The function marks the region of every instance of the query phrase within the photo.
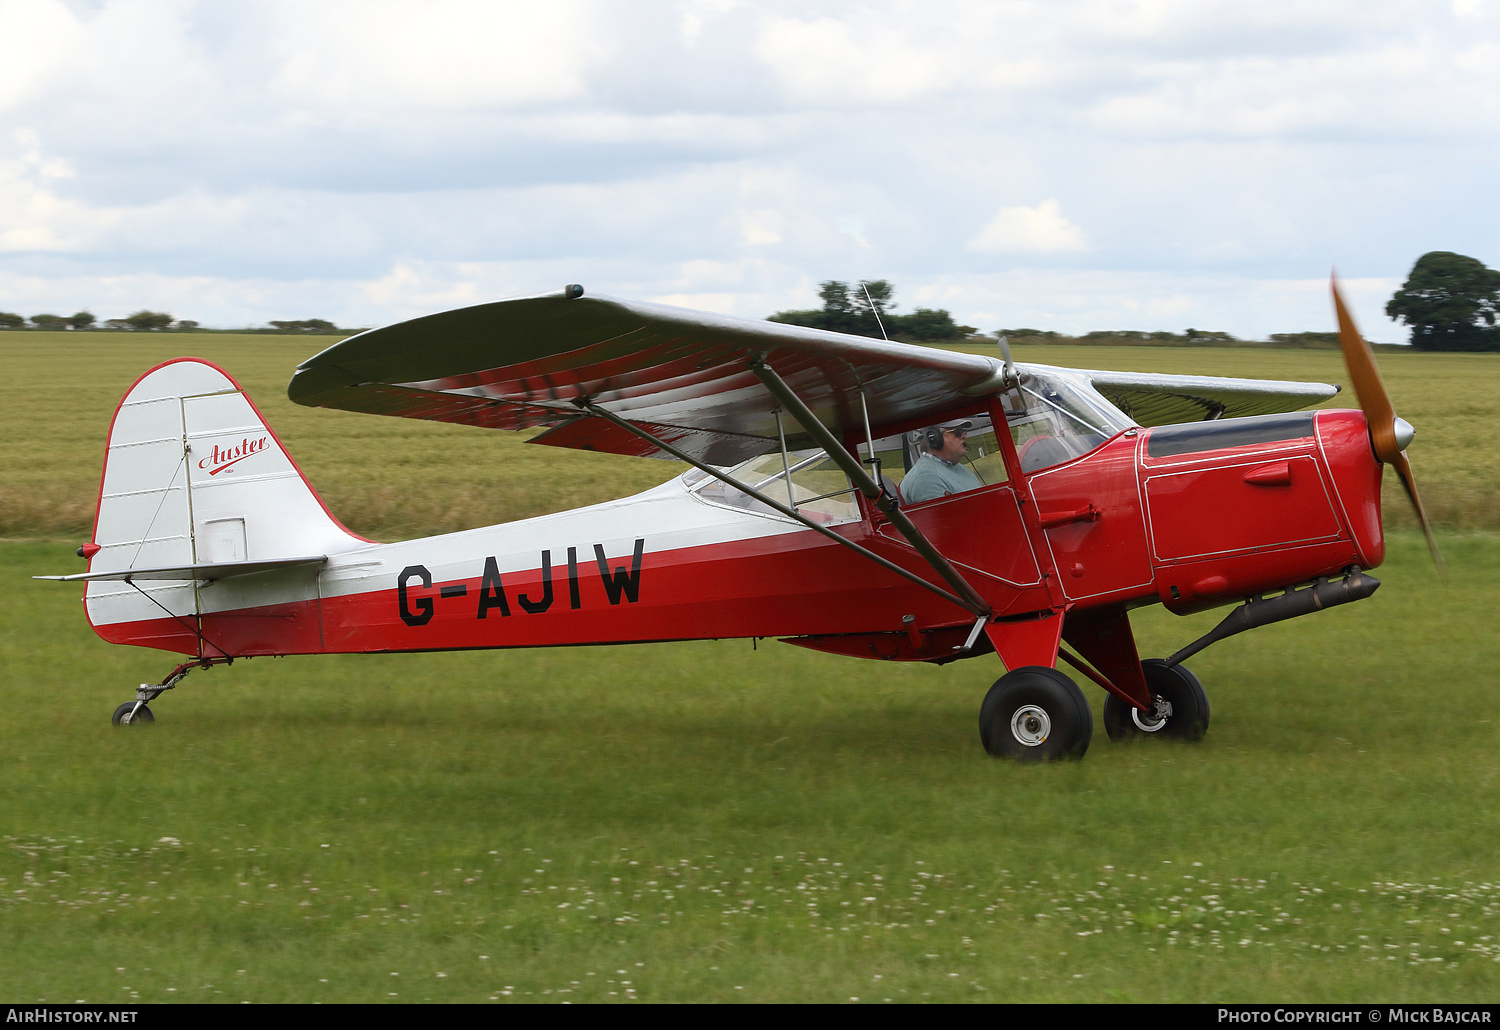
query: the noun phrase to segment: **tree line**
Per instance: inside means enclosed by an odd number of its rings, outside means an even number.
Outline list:
[[[123,318],[100,321],[91,313],[85,310],[66,317],[52,314],[38,314],[28,318],[12,313],[0,311],[0,330],[91,331],[126,331],[149,332],[171,331],[190,332],[205,331],[198,321],[176,318],[171,313],[142,310]],[[267,323],[270,328],[238,331],[291,334],[332,334],[353,332],[338,327],[331,321],[320,319],[274,320]]]

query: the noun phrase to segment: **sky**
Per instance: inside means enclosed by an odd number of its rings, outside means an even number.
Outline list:
[[[438,310],[583,284],[591,292],[753,317],[816,304],[819,281],[888,278],[899,310],[938,306],[977,328],[1222,330],[1243,338],[1334,329],[1326,282],[1336,266],[1368,338],[1404,341],[1382,308],[1422,253],[1448,249],[1500,265],[1500,0],[938,0],[871,2],[384,0],[0,0],[0,311],[120,317],[145,307],[221,328],[308,317],[371,327]]]

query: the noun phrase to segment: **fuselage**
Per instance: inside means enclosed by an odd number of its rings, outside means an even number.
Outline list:
[[[622,500],[503,525],[390,544],[352,542],[323,565],[202,582],[179,593],[193,611],[111,620],[109,605],[90,605],[91,622],[104,638],[208,657],[549,646],[736,637],[787,637],[820,649],[884,659],[948,660],[974,616],[783,516],[714,501],[690,475]],[[1000,617],[1162,603],[1179,612],[1212,607],[1382,560],[1378,464],[1371,453],[1363,415],[1333,410],[1122,431],[1078,457],[1027,473],[1015,464],[1005,481],[904,509]],[[862,496],[855,516],[831,526],[834,531],[936,583],[939,578]]]

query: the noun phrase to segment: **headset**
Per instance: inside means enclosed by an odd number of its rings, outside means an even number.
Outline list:
[[[924,440],[929,451],[935,452],[941,449],[944,443],[944,429],[940,426],[929,426],[923,432]]]

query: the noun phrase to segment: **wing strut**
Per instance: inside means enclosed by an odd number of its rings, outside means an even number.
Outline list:
[[[823,535],[860,555],[951,602],[980,616],[986,616],[991,609],[980,600],[975,604],[936,585],[803,515],[750,486],[737,480],[720,469],[690,456],[647,431],[588,400],[574,401],[581,408],[627,431],[728,485],[752,497],[781,514]]]
[[[987,615],[993,610],[900,509],[896,498],[890,495],[846,449],[775,372],[760,360],[751,362],[751,369],[760,381],[841,468],[855,485],[877,508],[963,600],[964,606],[977,615]]]

